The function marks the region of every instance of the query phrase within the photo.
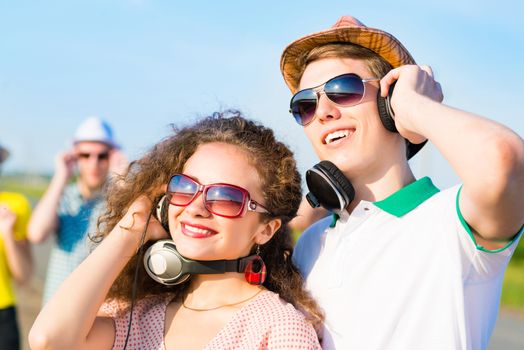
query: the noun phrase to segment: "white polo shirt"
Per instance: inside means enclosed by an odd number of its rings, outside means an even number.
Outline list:
[[[294,250],[293,259],[306,278],[306,286],[326,313],[323,349],[399,349],[440,349],[486,349],[497,317],[504,271],[523,230],[504,248],[491,252],[476,244],[470,229],[458,209],[459,186],[440,192],[426,176],[378,202],[361,201],[348,218],[326,218],[312,225],[301,237]]]

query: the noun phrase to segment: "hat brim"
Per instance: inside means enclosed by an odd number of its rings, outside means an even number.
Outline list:
[[[75,145],[79,143],[87,142],[100,143],[105,145],[111,148],[119,149],[120,148],[119,144],[116,143],[110,140],[104,140],[92,138],[86,138],[84,139],[76,139],[72,140],[72,144]]]
[[[297,40],[288,45],[284,51],[281,57],[280,67],[285,81],[293,94],[298,90],[298,77],[302,70],[298,63],[298,58],[304,55],[316,47],[332,43],[350,43],[359,45],[369,49],[375,52],[382,57],[395,68],[407,64],[414,64],[415,60],[401,42],[392,35],[379,29],[364,27],[338,27],[311,34]]]

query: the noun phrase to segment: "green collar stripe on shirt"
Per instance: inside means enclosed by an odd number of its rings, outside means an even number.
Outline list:
[[[397,217],[400,217],[406,214],[415,208],[435,194],[439,192],[439,189],[434,185],[429,177],[424,177],[402,188],[388,197],[381,201],[375,202],[373,204],[382,210]],[[337,214],[333,214],[330,227],[334,227],[339,217]]]
[[[334,228],[338,219],[339,219],[339,215],[335,213],[333,213],[332,216],[332,220],[329,227],[332,228]]]
[[[397,217],[401,217],[414,209],[435,194],[439,192],[439,189],[434,185],[429,177],[424,177],[404,187],[383,200],[374,203],[374,205],[386,212]]]

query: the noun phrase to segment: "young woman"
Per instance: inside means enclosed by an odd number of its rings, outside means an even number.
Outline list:
[[[38,316],[30,333],[30,343],[33,349],[222,349],[320,349],[315,329],[319,329],[323,317],[314,302],[303,289],[303,281],[290,260],[291,248],[287,224],[296,213],[301,199],[300,177],[292,154],[286,146],[276,140],[271,130],[245,119],[237,112],[229,112],[225,115],[217,113],[191,126],[179,130],[158,144],[141,159],[131,164],[127,173],[109,192],[107,213],[101,218],[100,233],[104,240],[61,287]],[[156,282],[146,274],[141,253],[141,237],[148,243],[170,236],[178,252],[183,258],[206,263],[226,260],[240,263],[235,271],[210,274],[194,274],[182,283],[170,286]],[[165,193],[169,235],[162,227],[161,223],[151,216],[153,200]],[[163,261],[156,264],[156,270],[171,267]],[[131,296],[136,283],[136,303]]]

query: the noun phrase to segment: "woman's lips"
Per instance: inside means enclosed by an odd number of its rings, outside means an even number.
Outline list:
[[[214,235],[218,233],[218,232],[207,227],[201,225],[191,224],[183,222],[181,224],[181,228],[182,234],[189,237],[196,238],[206,238]]]

